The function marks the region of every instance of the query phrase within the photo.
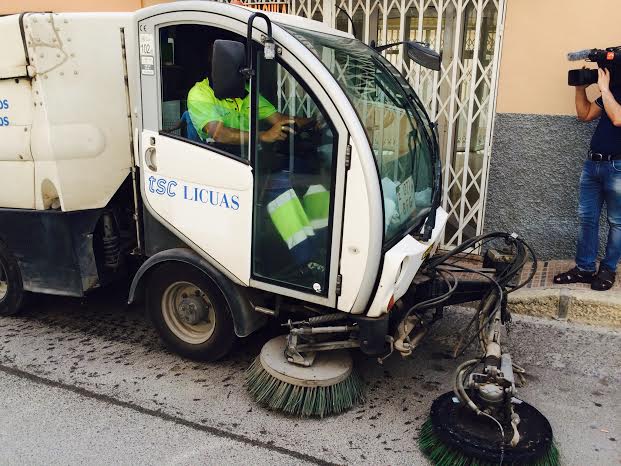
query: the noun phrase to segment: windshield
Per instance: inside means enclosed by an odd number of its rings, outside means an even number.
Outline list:
[[[317,56],[337,80],[351,101],[365,129],[379,169],[383,194],[385,222],[385,241],[389,242],[420,224],[430,211],[433,193],[433,137],[423,109],[419,107],[412,90],[388,61],[372,49],[355,39],[304,30],[288,26],[282,26]]]

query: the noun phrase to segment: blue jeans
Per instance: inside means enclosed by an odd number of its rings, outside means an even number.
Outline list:
[[[599,223],[602,207],[605,201],[607,208],[607,218],[609,226],[609,232],[605,256],[600,264],[615,272],[621,256],[621,160],[610,162],[594,162],[588,159],[584,165],[580,181],[579,215],[580,223],[580,230],[577,248],[576,264],[580,270],[592,272],[596,271],[596,262],[599,245]]]

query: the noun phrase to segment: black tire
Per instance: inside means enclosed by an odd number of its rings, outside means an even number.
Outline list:
[[[17,314],[21,310],[24,299],[25,291],[24,293],[21,273],[17,261],[4,244],[0,241],[0,316],[8,316]]]
[[[147,311],[158,333],[166,346],[174,352],[190,359],[204,361],[214,361],[222,358],[229,353],[236,339],[232,315],[224,298],[218,288],[210,278],[197,269],[189,265],[176,263],[159,265],[150,275],[146,295],[146,303]],[[189,283],[201,291],[201,299],[208,304],[208,319],[200,321],[199,326],[208,326],[213,321],[213,329],[196,331],[200,335],[209,335],[205,341],[190,341],[194,335],[190,333],[198,326],[188,324],[181,319],[174,306],[165,305],[171,295],[176,296],[174,287],[182,287]],[[179,336],[188,333],[185,339]],[[191,297],[195,296],[190,292]]]

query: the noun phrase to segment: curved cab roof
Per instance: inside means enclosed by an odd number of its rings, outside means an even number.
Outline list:
[[[181,1],[161,4],[141,9],[136,11],[135,16],[138,21],[161,14],[183,11],[202,11],[226,15],[246,22],[250,16],[259,10],[240,5],[236,5],[214,1]],[[324,23],[295,15],[260,11],[270,18],[273,23],[301,28],[349,38],[353,38],[353,35],[341,31],[330,27]],[[264,23],[257,20],[256,25],[260,27]]]

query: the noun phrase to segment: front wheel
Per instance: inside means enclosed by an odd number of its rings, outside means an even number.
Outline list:
[[[0,241],[0,316],[16,315],[21,309],[24,297],[24,293],[20,269],[16,260],[4,244]]]
[[[222,358],[230,351],[236,339],[231,313],[223,297],[211,279],[194,267],[183,264],[164,264],[154,270],[149,280],[147,295],[147,310],[155,327],[163,341],[171,350],[190,359],[212,361]]]

